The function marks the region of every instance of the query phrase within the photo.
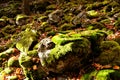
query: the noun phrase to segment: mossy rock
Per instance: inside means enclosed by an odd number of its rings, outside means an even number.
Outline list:
[[[45,8],[48,10],[54,10],[58,7],[54,4],[50,5]]]
[[[30,68],[32,65],[32,57],[26,55],[28,54],[24,53],[21,53],[19,59],[20,66],[23,68]]]
[[[47,22],[42,22],[41,26],[39,27],[42,29],[44,29],[49,26],[49,23]]]
[[[26,52],[30,50],[32,50],[35,45],[37,41],[37,34],[35,30],[27,29],[26,30],[20,33],[21,34],[17,36],[21,39],[17,41],[16,45],[17,49],[21,51],[22,52]]]
[[[73,30],[76,26],[72,24],[66,23],[65,23],[61,25],[59,29],[61,30],[59,31],[71,30]]]
[[[49,48],[47,52],[47,49],[45,53],[45,50],[43,53],[42,50],[39,54],[42,60],[41,61],[42,66],[44,66],[48,68],[48,70],[59,73],[66,71],[64,70],[70,71],[68,70],[72,71],[73,68],[76,69],[80,68],[82,66],[81,63],[85,63],[81,61],[84,59],[86,59],[91,52],[91,44],[88,39],[81,37],[80,38],[80,34],[70,33],[72,34],[59,34],[53,37],[52,39],[53,43],[57,44],[54,46],[56,47],[53,47],[50,51]],[[75,67],[75,65],[78,65],[79,63],[79,66]],[[72,61],[70,64],[69,62],[72,60]],[[70,66],[72,67],[67,67]]]
[[[44,22],[47,21],[48,17],[49,16],[42,16],[38,18],[38,21]]]
[[[38,57],[38,53],[37,48],[36,50],[32,50],[27,52],[27,55],[31,57]]]
[[[78,41],[84,39],[80,37],[81,35],[82,34],[78,34],[72,33],[74,34],[70,33],[70,35],[68,34],[60,34],[52,37],[52,41],[57,45],[58,44],[62,45],[73,41]]]
[[[102,51],[111,49],[117,46],[120,46],[118,45],[120,44],[115,41],[102,41],[100,47],[100,48]]]
[[[99,17],[99,13],[97,11],[93,10],[87,12],[87,16],[90,18],[94,18]]]
[[[110,64],[113,65],[120,65],[119,59],[120,61],[119,57],[120,58],[119,54],[120,56],[120,47],[118,43],[114,41],[102,41],[99,49],[100,49],[101,52],[100,53],[98,57],[97,56],[95,62],[96,60],[96,62],[101,64],[104,65]]]
[[[73,31],[63,34],[58,34],[60,35],[53,36],[52,41],[56,44],[66,44],[64,43],[75,41],[83,39],[81,38],[83,37],[88,39],[92,42],[93,40],[95,42],[104,40],[108,34],[108,33],[103,30],[100,30],[96,29],[94,30],[90,30],[80,31],[77,33]],[[64,33],[63,31],[62,33]]]
[[[81,34],[82,37],[88,38],[91,42],[94,41],[95,42],[102,41],[107,37],[108,33],[106,31],[102,30],[94,29],[96,30],[88,30],[82,31],[78,34]]]
[[[16,28],[15,30],[16,27],[13,25],[8,25],[3,28],[2,29],[3,32],[8,34],[12,34],[16,32]]]
[[[71,21],[73,18],[73,14],[71,13],[64,15],[64,20],[67,22],[71,22]]]
[[[102,23],[98,22],[96,22],[91,24],[86,28],[88,29],[92,29],[92,30],[96,29],[100,29],[101,30],[105,28],[105,27]]]
[[[98,71],[96,70],[89,73],[84,74],[82,77],[82,78],[79,79],[81,80],[95,80],[93,79],[100,80],[119,80],[120,76],[119,77],[120,73],[120,72],[115,70],[109,69],[106,69]]]
[[[56,59],[57,61],[60,57],[64,56],[63,57],[67,54],[71,53],[72,55],[72,53],[77,54],[81,54],[79,55],[86,54],[87,57],[88,53],[90,53],[90,46],[91,44],[87,39],[81,38],[81,40],[77,40],[77,38],[74,42],[74,40],[70,42],[69,41],[68,39],[68,43],[67,43],[64,45],[56,45],[55,48],[52,49],[49,55],[48,59],[46,59],[47,63],[55,62]]]
[[[16,24],[19,25],[24,25],[26,21],[25,20],[29,18],[28,16],[23,14],[20,14],[16,16]]]
[[[104,0],[106,1],[98,2],[98,1],[93,3],[93,2],[89,4],[86,5],[86,9],[89,10],[93,10],[98,9],[110,3],[112,1],[108,1]],[[91,0],[91,1],[92,1],[93,0]]]
[[[0,28],[2,28],[6,26],[6,24],[7,24],[5,19],[0,18]]]
[[[0,58],[7,58],[12,54],[14,54],[14,48],[9,48],[9,49],[5,51],[0,53]]]

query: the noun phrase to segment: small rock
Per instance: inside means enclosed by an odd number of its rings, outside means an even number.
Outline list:
[[[16,18],[16,24],[21,26],[22,25],[26,24],[26,19],[27,19],[29,18],[25,15],[21,14],[19,15],[17,15]]]
[[[48,15],[50,22],[56,23],[60,21],[61,21],[61,17],[63,14],[62,10],[57,9],[57,10],[54,11]]]
[[[6,26],[6,22],[5,19],[0,19],[0,28],[5,27]]]

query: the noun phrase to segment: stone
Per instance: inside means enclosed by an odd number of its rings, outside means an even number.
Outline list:
[[[6,26],[6,24],[7,24],[5,19],[0,18],[0,28],[2,28]]]
[[[114,65],[120,65],[120,59],[119,61],[120,55],[120,48],[119,43],[118,43],[115,41],[111,41],[113,40],[109,41],[102,41],[99,48],[100,50],[99,56],[97,58],[96,56],[95,62],[99,63],[103,65],[109,65],[107,64]]]
[[[21,26],[22,25],[26,24],[26,19],[28,19],[28,16],[26,15],[20,14],[16,16],[16,24]]]
[[[62,10],[57,9],[57,10],[54,11],[48,15],[49,19],[49,21],[53,23],[57,23],[57,22],[61,21],[61,17],[63,14]]]
[[[48,71],[57,72],[57,73],[61,73],[65,71],[74,71],[71,69],[75,68],[74,69],[75,70],[81,67],[82,65],[83,56],[85,60],[86,59],[89,53],[90,55],[91,51],[90,48],[91,43],[87,40],[89,39],[81,38],[80,35],[76,34],[67,35],[63,34],[60,34],[55,36],[50,40],[51,39],[44,39],[40,42],[43,42],[38,51],[40,59],[42,66],[48,68]],[[51,43],[50,48],[47,49],[48,45],[46,45],[50,42]],[[75,65],[79,65],[77,66],[75,67]],[[52,43],[51,41],[52,39]],[[43,44],[43,48],[42,46]],[[72,63],[69,63],[70,62]],[[72,67],[69,67],[70,66]]]
[[[37,41],[37,34],[35,30],[32,30],[28,28],[26,30],[20,33],[17,37],[19,37],[19,39],[18,41],[17,39],[16,48],[22,52],[26,52],[30,50],[33,50],[33,48]]]

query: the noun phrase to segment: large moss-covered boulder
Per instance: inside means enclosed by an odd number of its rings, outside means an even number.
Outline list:
[[[37,41],[37,34],[35,30],[27,29],[26,30],[20,33],[17,37],[18,39],[19,37],[19,40],[17,39],[18,40],[16,44],[17,49],[21,51],[22,52],[26,52],[33,49],[33,48]]]
[[[97,52],[96,48],[97,49],[99,50],[99,46],[102,41],[106,39],[107,33],[105,31],[94,29],[96,30],[92,30],[80,31],[77,33],[73,31],[67,31],[59,33],[51,38],[46,38],[42,40],[41,39],[40,45],[38,49],[39,57],[40,57],[40,61],[42,65],[43,66],[48,68],[48,70],[55,72],[62,72],[60,73],[67,71],[73,71],[79,69],[84,65],[86,65],[89,60],[90,56],[93,57],[95,55],[93,54]],[[76,66],[77,64],[77,68]],[[69,63],[70,62],[72,63]],[[69,67],[70,66],[72,67]]]
[[[55,36],[52,38],[52,42],[50,39],[42,41],[41,44],[44,45],[39,47],[39,57],[43,60],[41,60],[41,64],[45,67],[47,67],[49,71],[58,72],[56,73],[61,73],[67,71],[74,71],[78,69],[83,65],[84,65],[84,62],[83,62],[91,52],[91,44],[89,40],[85,38],[80,37],[80,35],[78,34],[70,34],[72,35],[64,34],[60,34]],[[51,45],[52,45],[55,44],[55,46],[50,46],[53,48],[47,47]],[[42,48],[44,49],[40,50]]]

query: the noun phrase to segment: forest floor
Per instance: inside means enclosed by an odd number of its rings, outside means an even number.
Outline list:
[[[0,13],[0,53],[0,72],[3,70],[7,70],[5,71],[11,74],[5,74],[3,80],[9,80],[9,75],[10,76],[12,76],[16,79],[10,79],[11,80],[22,80],[26,77],[25,76],[21,67],[11,67],[12,71],[12,74],[10,70],[5,67],[9,67],[6,64],[11,57],[12,57],[16,60],[17,60],[20,54],[20,50],[16,49],[16,44],[18,40],[19,42],[19,38],[17,35],[22,32],[29,28],[37,31],[37,42],[39,42],[44,38],[48,37],[52,37],[57,34],[61,32],[68,31],[72,32],[70,31],[76,32],[88,30],[93,30],[97,29],[105,31],[109,33],[109,35],[105,38],[108,40],[115,40],[119,43],[120,43],[119,38],[120,40],[120,29],[119,31],[120,25],[120,6],[117,2],[108,0],[92,2],[93,1],[89,2],[85,1],[81,2],[79,0],[75,1],[71,1],[66,1],[58,3],[46,1],[40,2],[34,1],[30,2],[30,14],[28,15],[22,14],[22,7],[21,9],[22,2],[18,1],[9,1],[6,3],[0,3]],[[105,66],[95,63],[96,64],[91,64],[90,67],[93,66],[96,70],[101,68],[111,68],[111,66]],[[52,77],[52,79],[51,80],[57,80],[55,79],[62,80],[68,80],[71,78],[66,78],[62,77],[54,78],[58,74],[50,73],[53,75],[46,75]],[[86,72],[81,70],[77,76],[71,73],[68,74],[72,75],[76,76],[70,80],[80,80],[81,75],[80,72],[84,73]],[[12,54],[4,58],[1,54],[6,53],[10,53],[11,51],[16,54]],[[40,63],[38,58],[34,58],[36,64]],[[119,65],[115,65],[117,66],[113,66],[113,69],[119,69]],[[37,71],[36,66],[33,66],[33,69]],[[15,49],[10,50],[8,49],[13,48]],[[16,74],[18,78],[14,77]],[[44,79],[46,79],[50,80],[48,77]]]

